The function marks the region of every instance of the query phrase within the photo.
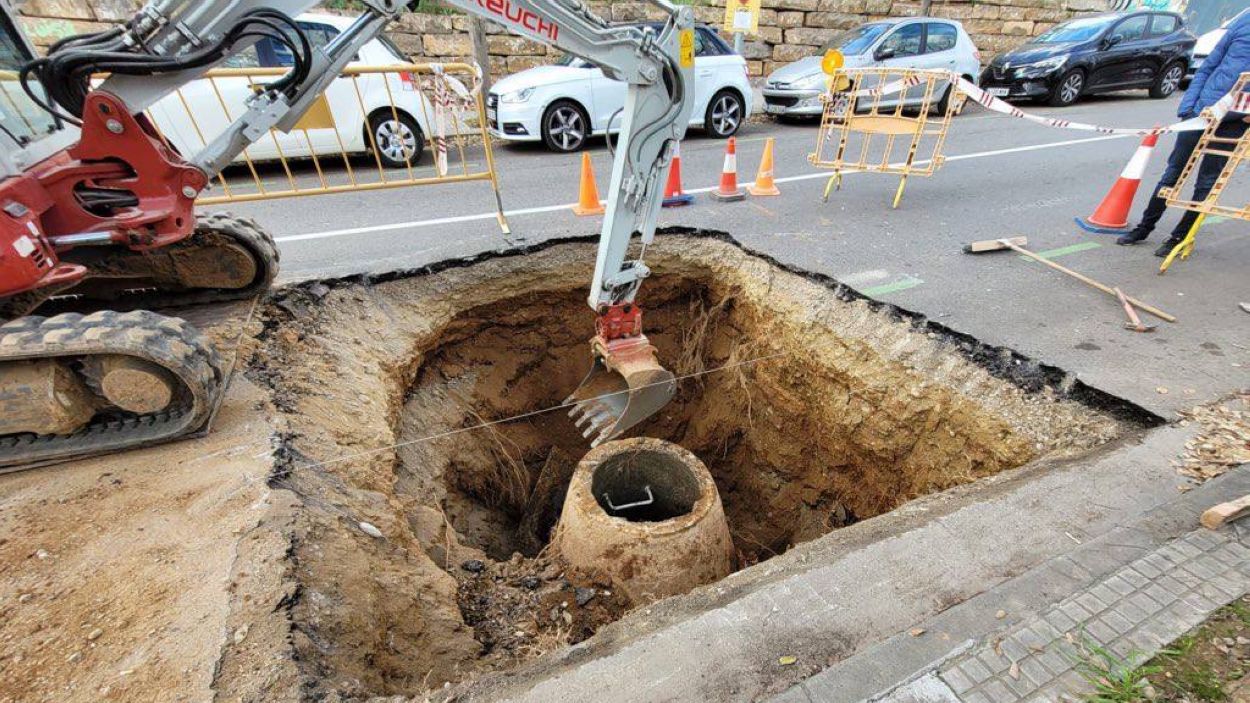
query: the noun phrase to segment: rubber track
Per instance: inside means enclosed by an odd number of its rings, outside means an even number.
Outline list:
[[[85,315],[68,313],[49,318],[27,316],[0,326],[0,364],[10,361],[120,353],[141,358],[166,368],[183,386],[175,392],[176,405],[159,413],[94,421],[71,436],[24,434],[0,435],[0,474],[21,470],[48,463],[161,443],[199,430],[209,419],[216,401],[224,389],[225,369],[217,353],[199,331],[184,320],[141,310],[128,312],[103,311]]]
[[[278,249],[271,235],[252,218],[237,216],[227,212],[214,212],[197,215],[196,232],[207,231],[220,233],[230,237],[248,250],[257,266],[257,273],[250,285],[236,289],[194,289],[186,291],[145,291],[139,295],[145,308],[169,307],[246,299],[263,293],[270,287],[278,272],[280,257]]]

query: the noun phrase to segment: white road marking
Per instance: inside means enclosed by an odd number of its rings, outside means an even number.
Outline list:
[[[496,219],[495,211],[477,214],[331,230],[321,232],[275,237],[277,242],[293,242],[397,230]],[[1095,137],[1068,140],[964,154],[946,156],[946,162],[952,162],[1071,146],[1125,138],[1128,135],[1104,135]],[[569,210],[575,203],[561,204],[504,211],[507,218]],[[829,178],[832,173],[825,171],[794,176],[776,178],[775,183],[786,183]],[[715,186],[684,191],[693,194],[712,192],[719,188]],[[754,183],[740,183],[741,188],[749,186]],[[925,165],[926,161],[916,161],[917,165]]]

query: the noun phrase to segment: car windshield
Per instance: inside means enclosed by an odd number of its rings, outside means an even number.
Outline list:
[[[1114,16],[1101,16],[1080,19],[1061,24],[1053,28],[1034,39],[1032,43],[1064,43],[1085,41],[1096,37],[1118,18]]]
[[[857,55],[865,52],[891,25],[887,23],[876,23],[874,24],[866,24],[859,27],[841,32],[833,37],[823,46],[822,51],[837,49],[846,55]]]
[[[572,67],[576,68],[580,68],[589,66],[588,62],[581,58],[571,54],[565,53],[555,62],[555,65]]]

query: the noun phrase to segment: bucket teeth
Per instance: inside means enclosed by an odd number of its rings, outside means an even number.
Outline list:
[[[604,347],[610,360],[597,356],[589,373],[566,402],[574,404],[568,413],[586,438],[596,435],[591,442],[592,447],[613,439],[654,414],[671,399],[675,391],[674,375],[661,367],[655,360],[654,349],[642,338],[628,344]]]

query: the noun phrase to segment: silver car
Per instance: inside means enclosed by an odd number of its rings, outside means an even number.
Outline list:
[[[953,20],[920,17],[891,19],[868,23],[839,33],[823,46],[819,54],[799,60],[775,71],[767,78],[763,91],[766,113],[785,116],[819,116],[824,108],[819,98],[825,88],[827,76],[821,70],[821,58],[829,49],[838,49],[844,55],[846,68],[885,67],[952,70],[975,84],[981,71],[981,55],[960,23]],[[948,85],[939,109],[943,111],[951,93]],[[908,102],[919,101],[919,97],[908,96]]]

